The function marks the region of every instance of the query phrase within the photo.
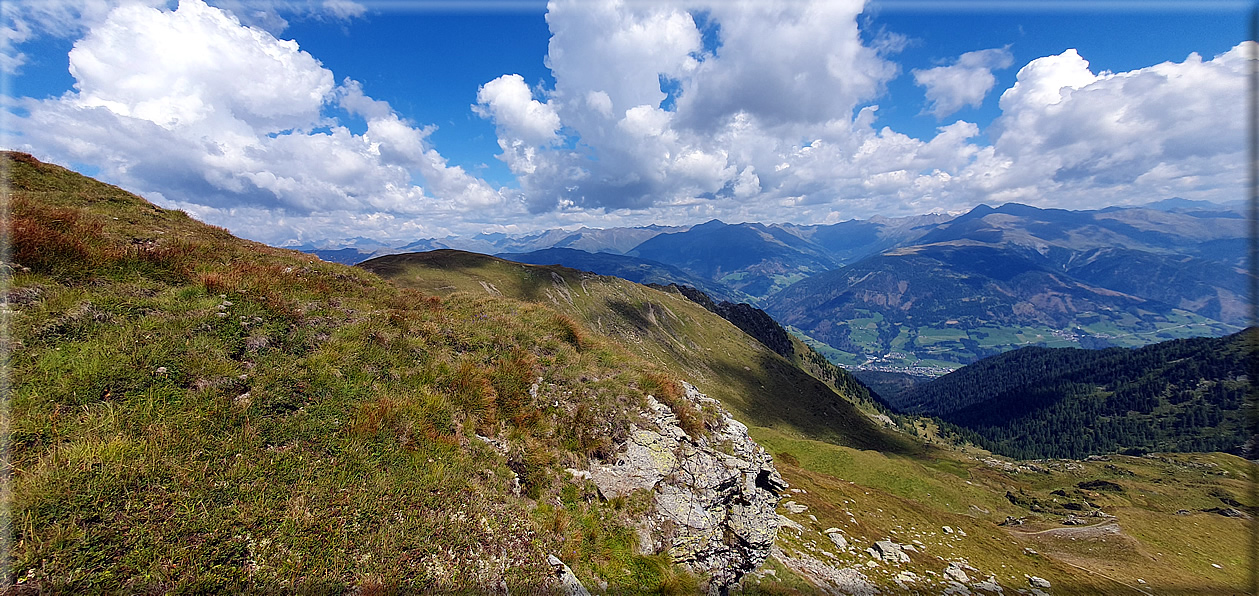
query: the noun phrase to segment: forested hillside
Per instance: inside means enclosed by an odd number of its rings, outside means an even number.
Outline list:
[[[893,397],[893,405],[904,412],[937,415],[980,444],[996,452],[1017,457],[1076,457],[1120,451],[1239,451],[1245,440],[1244,407],[1252,349],[1253,329],[1223,338],[1195,338],[1169,341],[1134,349],[1114,348],[1093,351],[1068,348],[1055,349],[1030,347],[988,358]]]

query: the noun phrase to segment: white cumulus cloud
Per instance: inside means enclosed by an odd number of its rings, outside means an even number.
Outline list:
[[[558,139],[557,133],[560,126],[560,118],[551,106],[533,99],[531,91],[521,75],[513,74],[502,76],[486,84],[479,89],[477,96],[478,103],[472,107],[477,113],[494,119],[504,132],[527,143],[535,145],[546,145]]]
[[[1239,108],[1245,105],[1247,70],[1258,46],[1245,42],[1208,61],[1193,53],[1182,62],[1167,62],[1123,73],[1092,73],[1086,60],[1074,50],[1034,60],[1019,71],[1017,83],[1000,98],[1002,114],[992,129],[995,135],[991,156],[976,165],[988,175],[983,187],[1012,197],[1042,195],[1076,206],[1138,202],[1173,196],[1229,201],[1242,196],[1245,143]]]
[[[20,71],[28,58],[21,48],[24,43],[42,35],[71,38],[76,37],[100,24],[115,8],[136,4],[158,8],[169,8],[174,0],[19,0],[0,3],[0,72],[13,74]],[[363,16],[367,10],[365,6],[351,0],[212,0],[210,4],[230,11],[247,25],[259,27],[276,35],[288,27],[288,22],[280,15],[284,13],[319,19],[328,19],[344,21]]]
[[[380,215],[374,222],[393,221],[392,238],[416,226],[399,224],[404,218],[424,222],[435,231],[445,229],[454,215],[475,211],[465,219],[483,222],[511,207],[497,190],[445,160],[426,139],[433,129],[413,126],[384,103],[364,95],[361,85],[349,79],[338,87],[331,71],[291,41],[279,40],[261,28],[244,26],[234,15],[196,0],[183,0],[176,11],[135,4],[118,7],[76,43],[68,58],[77,89],[57,98],[19,100],[26,114],[9,118],[17,146],[54,161],[92,164],[100,168],[101,177],[167,204],[182,206],[228,228],[258,230],[257,240],[281,241],[305,220],[311,227],[301,235],[357,236],[349,226],[371,212]],[[334,103],[365,118],[367,131],[357,135],[326,113]],[[329,218],[330,213],[359,214],[353,217]],[[265,217],[269,222],[244,221],[251,217]]]
[[[954,64],[927,69],[917,69],[913,71],[915,83],[925,88],[926,97],[931,106],[929,111],[938,118],[944,118],[966,106],[979,107],[983,100],[995,85],[996,81],[992,71],[1010,67],[1013,63],[1013,55],[1006,48],[996,48],[963,53]]]
[[[1209,60],[1197,55],[1121,73],[1097,72],[1074,49],[1023,64],[1012,87],[997,90],[993,70],[1014,66],[1009,50],[1001,48],[964,53],[952,64],[912,72],[940,123],[931,135],[909,136],[880,122],[878,103],[901,68],[890,59],[895,32],[863,35],[858,26],[862,2],[822,0],[664,2],[551,0],[546,17],[551,32],[546,61],[556,84],[548,89],[530,87],[520,75],[507,73],[482,83],[469,110],[494,124],[501,159],[516,177],[515,187],[496,189],[446,159],[430,141],[435,128],[415,123],[350,79],[339,79],[314,56],[274,35],[285,14],[320,14],[332,20],[362,15],[359,4],[310,0],[183,2],[100,2],[52,3],[42,12],[27,8],[12,13],[0,38],[0,66],[19,64],[21,41],[61,20],[79,27],[69,60],[76,87],[56,99],[7,98],[6,143],[45,159],[96,168],[102,178],[256,239],[277,242],[367,235],[386,240],[486,231],[522,232],[564,225],[613,226],[710,220],[816,222],[969,208],[977,203],[1010,201],[1078,208],[1180,197],[1226,201],[1242,196],[1246,147],[1238,109],[1245,104],[1247,66],[1257,47],[1249,41]],[[988,127],[948,117],[998,91],[1000,116]],[[367,126],[357,133],[335,117],[340,108]]]

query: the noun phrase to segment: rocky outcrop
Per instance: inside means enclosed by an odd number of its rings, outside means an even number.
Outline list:
[[[720,414],[703,437],[687,436],[670,408],[649,395],[648,423],[632,431],[613,462],[591,466],[590,477],[605,499],[615,498],[640,489],[654,492],[654,508],[641,525],[639,548],[644,552],[669,552],[675,561],[698,573],[709,575],[709,594],[724,593],[745,574],[756,569],[771,552],[780,522],[776,510],[780,492],[787,486],[774,467],[771,456],[748,437],[746,426],[733,419],[716,401],[705,396],[690,384],[682,383],[687,397],[697,408],[715,409]]]

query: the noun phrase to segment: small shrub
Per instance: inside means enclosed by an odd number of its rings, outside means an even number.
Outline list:
[[[537,409],[527,407],[531,401],[530,390],[536,377],[537,369],[535,355],[518,347],[513,349],[509,356],[500,360],[489,374],[496,393],[496,403],[500,412],[505,416],[511,417],[518,428],[529,428],[539,420]]]
[[[490,379],[486,378],[478,366],[470,359],[463,359],[453,371],[448,371],[440,385],[447,391],[453,405],[475,421],[474,427],[477,432],[486,432],[492,434],[498,420],[497,401],[497,393]]]
[[[64,275],[77,276],[96,267],[101,262],[101,255],[88,244],[86,240],[98,238],[103,228],[99,221],[85,221],[79,210],[48,207],[15,198],[11,204],[12,213],[9,230],[13,262],[41,273],[58,276]]]
[[[561,339],[580,351],[588,347],[589,340],[579,324],[569,316],[564,314],[559,314],[554,317],[555,324],[559,327]]]
[[[696,438],[700,437],[705,431],[704,417],[700,410],[686,398],[684,390],[680,384],[660,373],[654,372],[648,372],[643,375],[639,385],[641,390],[651,395],[670,408],[678,420],[679,425],[687,435]]]
[[[547,470],[553,463],[552,458],[553,454],[537,441],[529,437],[525,437],[523,444],[512,451],[507,458],[507,465],[517,476],[522,487],[529,498],[536,499],[549,487],[551,480]]]

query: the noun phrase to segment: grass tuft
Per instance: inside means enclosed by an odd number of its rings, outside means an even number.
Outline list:
[[[706,433],[704,412],[687,400],[684,389],[679,383],[662,373],[652,371],[643,374],[639,382],[640,389],[645,393],[652,395],[669,408],[677,418],[679,426],[692,438],[698,438]]]

